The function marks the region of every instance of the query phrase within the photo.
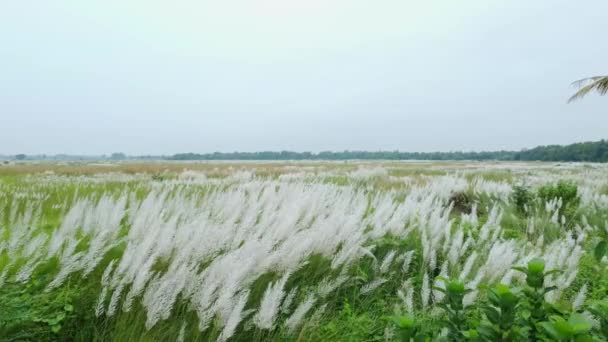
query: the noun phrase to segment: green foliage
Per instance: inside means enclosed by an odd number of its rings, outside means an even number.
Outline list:
[[[409,313],[404,315],[397,315],[389,316],[388,319],[393,322],[396,328],[399,341],[406,342],[421,342],[428,341],[429,337],[422,333],[420,327],[416,324],[415,317]]]
[[[560,181],[555,184],[550,184],[542,186],[538,191],[538,197],[544,202],[556,199],[561,199],[562,205],[559,210],[559,214],[571,218],[573,217],[580,204],[580,198],[578,194],[578,188],[576,184],[568,181]]]
[[[458,280],[453,279],[449,280],[444,278],[437,278],[444,282],[445,288],[439,287],[435,287],[435,290],[445,293],[445,300],[438,305],[445,310],[447,314],[447,318],[444,323],[448,330],[448,341],[464,341],[467,333],[466,328],[466,320],[463,302],[464,296],[472,290],[466,289],[464,283]]]
[[[578,188],[576,184],[572,182],[562,180],[554,184],[550,184],[542,186],[538,191],[538,195],[540,199],[546,202],[547,201],[555,199],[562,199],[562,207],[573,206],[578,206],[580,202],[580,199],[578,195]]]
[[[522,289],[500,284],[490,287],[483,285],[479,288],[485,291],[485,299],[465,309],[463,305],[464,295],[470,291],[461,281],[439,278],[445,286],[434,288],[444,293],[446,298],[439,305],[446,312],[439,324],[447,329],[447,336],[442,337],[435,331],[430,335],[421,334],[420,323],[411,315],[390,316],[389,319],[397,329],[400,341],[415,341],[427,339],[433,340],[462,341],[468,340],[493,342],[498,341],[597,341],[600,336],[608,337],[608,299],[595,301],[587,308],[600,323],[601,327],[596,330],[588,318],[578,313],[556,308],[544,300],[545,295],[555,288],[544,286],[545,278],[558,270],[545,271],[545,262],[541,259],[533,259],[524,267],[513,268],[525,274],[525,285]]]
[[[516,322],[516,309],[520,301],[520,295],[518,291],[512,289],[505,285],[500,284],[495,287],[488,290],[488,303],[483,303],[478,306],[483,313],[485,318],[477,328],[477,332],[480,339],[484,341],[513,341],[522,334],[515,324]]]
[[[524,185],[517,185],[513,187],[512,199],[516,207],[520,213],[527,213],[534,199],[534,194]]]
[[[545,330],[551,339],[557,341],[575,341],[579,342],[588,341],[594,341],[590,333],[593,324],[583,316],[574,312],[567,320],[560,316],[551,316],[548,321],[539,323],[541,327]]]
[[[594,257],[595,257],[597,261],[601,261],[604,256],[608,253],[608,240],[604,239],[600,241],[599,241],[595,247],[594,250]]]
[[[379,341],[383,340],[383,327],[376,324],[381,320],[373,314],[375,307],[363,307],[359,309],[355,307],[348,301],[344,301],[340,306],[341,307],[334,315],[330,317],[313,332],[309,332],[306,341],[358,341],[362,340],[371,341]]]
[[[601,333],[603,336],[608,338],[608,299],[604,298],[605,299],[594,301],[587,309],[599,320]]]
[[[65,288],[48,292],[44,291],[43,283],[37,280],[32,280],[26,284],[6,283],[0,294],[0,301],[2,305],[0,312],[0,336],[19,336],[24,339],[34,339],[40,341],[56,339],[63,329],[66,322],[75,320],[77,316],[74,304],[75,299],[78,295],[78,290]]]
[[[554,287],[545,287],[544,284],[545,277],[553,273],[560,272],[556,270],[545,272],[545,262],[541,259],[537,258],[530,261],[526,267],[514,267],[514,269],[523,273],[526,275],[526,286],[523,291],[524,295],[524,299],[522,306],[521,316],[527,328],[528,336],[529,339],[535,340],[539,334],[538,323],[547,319],[548,314],[551,312],[551,305],[544,300],[544,296],[549,292],[554,290]]]

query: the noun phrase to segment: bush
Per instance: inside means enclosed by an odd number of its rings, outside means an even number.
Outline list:
[[[526,186],[522,185],[517,185],[513,187],[512,199],[516,206],[519,211],[526,214],[530,206],[534,199],[534,195]]]
[[[463,192],[455,192],[449,197],[449,202],[453,204],[453,208],[455,212],[467,214],[471,213],[473,205],[473,201],[467,193]]]
[[[580,198],[578,194],[578,189],[576,184],[566,181],[559,181],[558,183],[545,185],[538,190],[538,197],[545,202],[557,199],[561,199],[562,204],[559,210],[559,216],[563,215],[571,219],[580,204]]]
[[[546,185],[541,187],[538,192],[538,195],[542,200],[547,201],[552,200],[558,198],[562,200],[563,206],[574,204],[578,205],[580,201],[578,194],[578,190],[577,185],[571,182],[565,181],[559,181],[558,183]]]

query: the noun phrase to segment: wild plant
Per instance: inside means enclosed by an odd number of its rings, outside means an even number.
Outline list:
[[[528,187],[522,184],[513,187],[513,191],[511,196],[514,204],[520,213],[528,215],[530,208],[534,199],[534,194],[530,191]]]
[[[479,309],[481,310],[485,317],[476,329],[479,337],[482,341],[515,341],[521,338],[521,331],[516,325],[516,317],[517,309],[521,299],[519,291],[503,284],[499,284],[492,288],[489,288],[487,294],[488,303],[483,303],[479,305]]]
[[[582,315],[577,313],[572,313],[567,320],[561,316],[555,315],[550,316],[548,321],[538,323],[544,330],[550,338],[551,340],[560,341],[570,341],[575,342],[594,341],[594,340],[591,334],[592,326],[592,322]]]
[[[528,262],[527,267],[513,267],[513,269],[524,274],[526,278],[525,280],[526,284],[523,288],[524,298],[520,315],[526,328],[526,333],[529,340],[534,341],[538,339],[540,334],[539,323],[548,319],[548,315],[552,310],[551,305],[545,301],[545,295],[550,292],[556,289],[556,287],[545,287],[545,278],[551,274],[561,272],[558,270],[545,271],[545,261],[539,258],[535,258]]]
[[[425,342],[430,340],[430,337],[425,334],[421,331],[420,327],[417,323],[414,315],[410,314],[403,314],[401,315],[394,315],[386,317],[393,325],[397,331],[397,337],[399,341],[404,342]]]
[[[453,279],[439,278],[444,283],[444,287],[436,286],[435,290],[442,292],[445,296],[443,301],[438,306],[444,309],[447,317],[443,322],[448,331],[447,338],[450,341],[464,341],[467,336],[467,330],[465,310],[463,303],[464,296],[473,290],[466,288],[464,283],[458,280]]]

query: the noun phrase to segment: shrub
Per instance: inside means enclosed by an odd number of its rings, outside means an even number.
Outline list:
[[[581,314],[573,313],[567,320],[560,316],[551,316],[549,321],[541,322],[540,325],[545,330],[552,340],[561,341],[594,341],[590,333],[592,328],[592,323]]]
[[[415,323],[417,323],[414,316],[410,314],[403,315],[394,315],[387,318],[393,323],[397,330],[397,336],[399,341],[406,342],[414,341],[415,342],[420,342],[427,341],[428,337],[420,331],[420,327]]]
[[[512,199],[517,209],[522,213],[527,213],[528,210],[534,199],[534,195],[526,186],[522,185],[517,185],[513,187]]]
[[[438,305],[447,312],[447,318],[445,321],[445,326],[448,330],[448,339],[451,341],[464,341],[467,336],[465,311],[463,303],[464,296],[472,290],[466,289],[463,282],[453,279],[449,280],[444,278],[437,278],[444,282],[444,288],[440,287],[435,287],[435,290],[445,293],[445,300]]]
[[[537,258],[530,261],[526,267],[514,267],[514,269],[523,273],[526,275],[526,285],[523,290],[524,298],[522,305],[521,317],[526,330],[527,330],[528,339],[532,340],[536,340],[539,333],[540,333],[538,325],[540,322],[546,320],[551,311],[551,305],[544,300],[545,296],[548,292],[553,291],[556,287],[545,287],[544,284],[546,276],[560,271],[554,270],[545,272],[545,261]]]
[[[455,212],[468,214],[471,213],[473,206],[473,201],[467,193],[463,192],[455,192],[449,197],[449,202],[453,204],[453,208]]]
[[[578,190],[577,185],[571,182],[565,181],[560,181],[555,184],[550,184],[542,186],[538,191],[538,195],[542,200],[547,201],[557,198],[561,199],[563,206],[572,205],[578,206],[580,199],[578,195]]]
[[[485,317],[477,328],[477,332],[480,338],[490,341],[511,341],[522,335],[520,331],[515,325],[516,321],[516,309],[520,301],[519,292],[513,290],[504,284],[500,284],[495,287],[488,290],[488,299],[489,303],[485,304],[480,304],[479,306]]]
[[[538,190],[538,197],[545,202],[556,199],[560,199],[562,203],[561,207],[559,209],[559,215],[563,215],[569,218],[573,217],[580,203],[580,198],[578,194],[578,189],[576,184],[566,181],[559,181],[558,183],[545,185]]]

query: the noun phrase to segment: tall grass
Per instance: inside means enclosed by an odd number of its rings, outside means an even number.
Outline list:
[[[606,168],[543,169],[518,167],[490,178],[493,171],[464,168],[433,173],[399,172],[399,164],[382,166],[336,167],[318,165],[311,168],[275,165],[264,173],[255,167],[224,169],[219,176],[199,171],[178,171],[171,167],[164,174],[140,172],[123,173],[19,172],[0,178],[0,310],[0,336],[38,340],[219,340],[340,339],[342,325],[368,327],[356,333],[355,339],[385,334],[378,315],[394,312],[424,312],[430,322],[441,315],[442,283],[437,277],[458,279],[474,290],[464,296],[465,307],[480,301],[479,284],[520,284],[524,277],[511,268],[541,256],[549,269],[562,269],[544,281],[557,289],[545,295],[548,302],[581,305],[585,293],[600,280],[586,279],[583,291],[578,267],[607,221],[608,202],[597,183],[606,186]],[[511,202],[512,182],[525,181],[532,189],[565,178],[579,185],[580,207],[569,217],[561,215],[559,198],[533,200],[524,214]],[[453,194],[464,192],[473,203],[469,212],[454,210]]]

